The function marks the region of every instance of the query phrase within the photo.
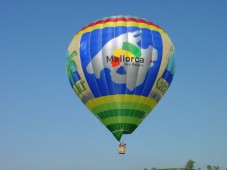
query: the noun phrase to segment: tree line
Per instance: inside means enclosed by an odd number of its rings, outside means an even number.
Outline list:
[[[201,170],[201,168],[197,168],[197,169],[194,167],[195,161],[191,160],[190,160],[186,163],[185,168],[186,170]],[[220,170],[220,167],[217,165],[212,165],[214,166],[208,165],[206,167],[207,170]]]
[[[150,169],[151,170],[201,170],[201,168],[195,168],[194,163],[195,165],[195,161],[191,160],[188,160],[185,166],[186,167],[178,168],[170,168],[162,169],[156,168],[154,167]],[[206,168],[208,170],[220,170],[220,167],[217,165],[212,165],[214,166],[210,165],[207,165]],[[144,170],[149,170],[149,169],[148,168],[144,168]],[[227,170],[227,168],[225,169]]]

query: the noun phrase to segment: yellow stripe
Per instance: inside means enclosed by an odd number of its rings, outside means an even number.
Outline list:
[[[110,102],[112,103],[107,103],[94,106],[90,107],[91,108],[95,110],[98,110],[100,112],[118,109],[127,109],[138,110],[142,111],[146,113],[149,113],[153,108],[149,105],[144,104],[136,102],[132,103],[134,102],[121,102],[120,104],[118,103]]]
[[[156,101],[151,98],[146,97],[142,96],[135,95],[123,94],[117,94],[119,95],[114,95],[104,96],[90,100],[86,105],[90,110],[95,107],[100,105],[112,103],[119,102],[119,105],[122,102],[129,102],[134,103],[132,102],[140,103],[144,104],[151,108],[154,108],[156,104]]]

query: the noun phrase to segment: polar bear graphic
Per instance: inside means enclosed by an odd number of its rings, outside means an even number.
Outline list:
[[[132,91],[137,86],[143,83],[144,80],[149,69],[154,66],[154,61],[158,60],[157,59],[157,50],[150,45],[149,44],[148,48],[144,49],[138,45],[141,39],[141,30],[136,30],[138,31],[124,33],[114,38],[107,42],[99,52],[95,55],[87,66],[86,69],[89,74],[95,74],[96,78],[98,79],[100,78],[100,74],[103,69],[106,68],[110,69],[110,73],[112,81],[119,84],[125,84],[128,89]],[[124,42],[128,42],[136,46],[140,49],[141,49],[141,54],[142,54],[140,58],[141,58],[145,59],[143,63],[136,63],[133,59],[133,62],[128,62],[124,61],[120,63],[121,64],[116,67],[112,67],[111,62],[108,62],[107,57],[109,57],[113,56],[113,51],[116,49],[122,48],[123,41]],[[120,69],[124,69],[126,74],[120,74],[118,70]]]

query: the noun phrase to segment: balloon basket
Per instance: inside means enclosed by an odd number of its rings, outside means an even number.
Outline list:
[[[126,146],[126,144],[122,143],[120,143],[119,146],[118,150],[119,154],[125,154]]]

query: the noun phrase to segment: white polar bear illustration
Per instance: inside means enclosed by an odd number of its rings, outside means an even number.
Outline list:
[[[110,69],[110,74],[113,82],[120,84],[125,84],[128,89],[132,91],[135,87],[143,83],[143,82],[145,78],[146,74],[150,67],[152,67],[157,59],[157,50],[150,45],[145,49],[141,48],[137,43],[141,40],[141,32],[142,31],[138,30],[137,31],[124,33],[119,36],[114,38],[107,42],[99,52],[92,58],[91,62],[87,65],[86,69],[89,74],[95,74],[96,78],[98,79],[100,78],[100,74],[103,69],[106,68]],[[115,67],[112,67],[111,62],[108,62],[107,57],[111,57],[112,56],[115,49],[122,48],[123,41],[124,42],[128,42],[136,46],[140,49],[141,49],[141,54],[142,54],[140,58],[144,58],[144,62],[138,65],[135,61],[128,63],[125,61],[120,63],[120,65]],[[122,66],[125,70],[126,74],[119,74],[117,70]]]

